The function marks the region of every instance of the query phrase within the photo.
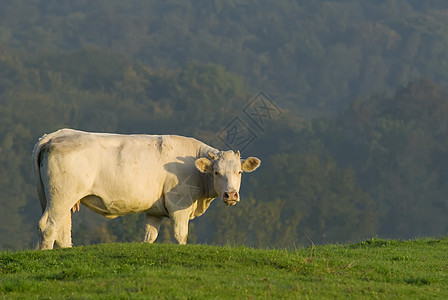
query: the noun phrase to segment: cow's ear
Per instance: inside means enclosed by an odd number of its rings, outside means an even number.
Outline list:
[[[198,170],[203,173],[211,173],[212,171],[212,164],[210,160],[206,158],[200,158],[195,161],[195,165]]]
[[[241,160],[241,166],[243,171],[246,172],[251,172],[258,168],[259,167],[261,163],[260,159],[259,159],[255,157],[250,157],[244,160]]]

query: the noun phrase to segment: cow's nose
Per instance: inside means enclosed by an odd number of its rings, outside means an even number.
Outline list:
[[[238,192],[225,192],[223,196],[224,198],[224,200],[237,201],[238,201]]]

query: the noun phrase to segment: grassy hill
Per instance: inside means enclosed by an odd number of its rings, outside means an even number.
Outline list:
[[[229,246],[222,247],[201,245],[145,244],[105,244],[47,251],[0,252],[0,296],[7,299],[42,298],[154,298],[180,299],[193,298],[352,298],[448,298],[448,238],[404,241],[373,239],[350,245],[332,245],[316,246],[294,250],[266,250]]]

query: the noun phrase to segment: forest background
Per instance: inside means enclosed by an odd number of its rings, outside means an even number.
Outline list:
[[[232,209],[215,200],[205,215],[191,222],[189,242],[217,244],[233,243],[259,247],[297,247],[311,243],[350,242],[374,236],[404,239],[416,237],[446,235],[448,230],[448,1],[395,0],[361,1],[357,0],[201,1],[146,1],[141,0],[55,1],[4,0],[0,2],[0,249],[31,248],[37,240],[36,225],[41,214],[31,162],[31,151],[40,136],[63,127],[92,131],[158,134],[177,134],[195,137],[221,149],[233,147],[225,135],[237,120],[248,138],[241,155],[261,157],[262,168],[242,178],[242,202]],[[142,241],[144,216],[136,215],[107,220],[83,207],[74,215],[73,236],[75,245],[103,242]],[[250,116],[260,103],[271,109],[258,114],[258,125]],[[159,242],[170,241],[168,222],[164,222]]]

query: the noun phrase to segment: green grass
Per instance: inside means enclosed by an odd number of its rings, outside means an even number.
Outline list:
[[[263,250],[244,247],[191,245],[182,246],[170,244],[106,244],[48,251],[0,252],[0,297],[7,299],[46,299],[75,298],[127,299],[164,298],[168,299],[251,298],[307,298],[320,299],[375,298],[390,299],[405,298],[448,299],[448,238],[402,241],[375,239],[351,245],[329,245],[304,248],[293,251],[281,250]]]

